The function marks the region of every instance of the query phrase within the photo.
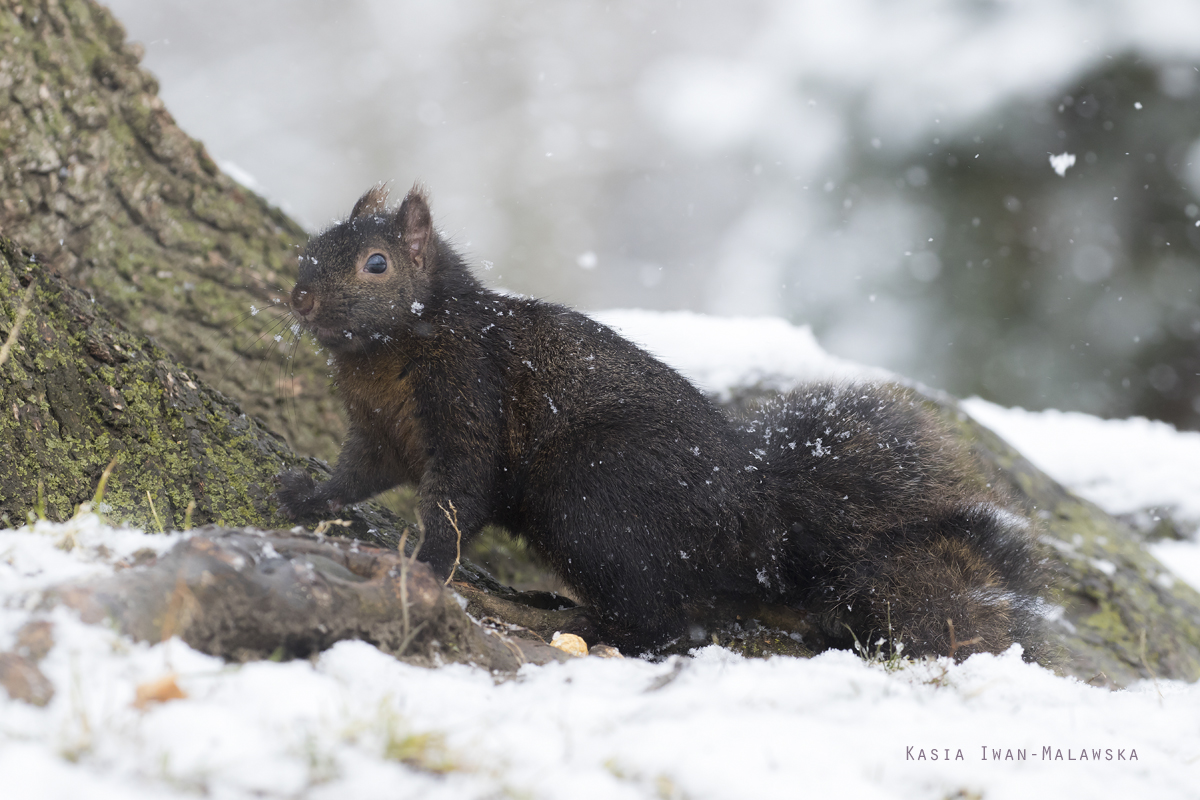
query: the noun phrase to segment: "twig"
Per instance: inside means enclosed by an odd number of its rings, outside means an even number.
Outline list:
[[[407,595],[407,573],[408,563],[405,557],[405,551],[408,535],[408,530],[406,526],[402,531],[398,545],[400,556],[400,592],[402,619],[402,629],[404,633],[403,640],[406,644],[409,639],[410,626],[409,607]]]
[[[1159,696],[1160,704],[1162,703],[1162,695],[1156,674],[1149,664],[1146,655],[1146,629],[1142,628],[1140,634],[1140,641],[1139,654],[1142,664],[1151,677],[1152,681]]]
[[[423,621],[415,629],[411,629],[410,611],[408,597],[408,570],[415,561],[424,541],[424,531],[421,530],[411,556],[406,558],[404,552],[406,547],[409,528],[405,527],[401,535],[398,545],[398,550],[400,554],[400,599],[401,603],[403,638],[397,649],[396,656],[402,656],[415,637],[425,625],[427,621]]]
[[[331,519],[320,521],[314,530],[315,535],[322,536],[329,531],[332,526],[338,526],[346,528],[352,527],[353,522],[340,519]]]
[[[96,491],[92,500],[92,508],[98,511],[106,490],[107,483],[117,464],[119,456],[114,456],[101,475]]]
[[[35,283],[31,281],[24,295],[16,315],[14,323],[4,344],[0,349],[0,365],[4,364],[8,358],[11,350],[15,343],[25,319],[30,312],[30,304],[33,298]]]
[[[953,661],[957,650],[964,647],[968,647],[982,642],[982,636],[977,636],[962,642],[957,642],[955,632],[954,625],[951,619],[947,619],[947,623],[949,628],[950,639],[949,658]]]
[[[456,533],[456,557],[449,573],[443,585],[448,585],[452,580],[461,559],[461,544],[462,536],[459,528],[457,516],[457,510],[452,501],[447,500],[450,512],[439,502],[437,507],[441,510]],[[451,510],[454,514],[451,518]]]
[[[175,589],[170,598],[163,620],[161,631],[161,641],[168,641],[173,635],[181,634],[189,627],[197,612],[201,610],[200,604],[188,586],[182,573],[178,576]]]
[[[37,486],[37,495],[35,509],[35,514],[37,519],[43,521],[47,520],[45,500],[45,492],[44,481],[39,479]]]

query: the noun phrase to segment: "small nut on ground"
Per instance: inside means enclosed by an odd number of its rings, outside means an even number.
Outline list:
[[[556,633],[552,639],[551,646],[555,647],[573,656],[584,656],[588,655],[588,649],[584,640],[577,635],[568,633]]]

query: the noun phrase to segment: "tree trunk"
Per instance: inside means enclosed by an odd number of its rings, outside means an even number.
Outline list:
[[[338,451],[342,429],[339,404],[326,392],[326,368],[309,347],[276,346],[275,336],[292,341],[278,304],[295,278],[294,248],[307,238],[303,230],[279,211],[221,173],[201,144],[181,131],[157,95],[157,81],[138,66],[139,48],[125,43],[125,32],[106,9],[89,0],[5,0],[0,13],[0,230],[77,286],[88,290],[116,316],[136,331],[147,334],[215,389],[237,399],[247,412],[282,434],[298,452],[329,459]],[[293,398],[310,393],[314,399],[298,404]]]
[[[306,468],[319,475],[328,469],[314,460],[300,458],[276,435],[177,361],[157,343],[111,319],[106,309],[16,248],[11,240],[0,236],[0,335],[11,345],[0,364],[0,462],[0,521],[21,525],[29,513],[59,519],[69,518],[80,504],[94,499],[98,510],[116,521],[133,523],[148,530],[182,528],[186,522],[276,527],[288,524],[270,499],[276,474],[283,469]],[[367,506],[344,510],[355,534],[380,543],[395,543],[402,522]]]

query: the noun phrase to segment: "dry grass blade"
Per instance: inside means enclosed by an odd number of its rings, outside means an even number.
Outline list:
[[[35,285],[32,281],[25,292],[17,312],[14,323],[4,344],[0,348],[0,367],[6,362],[10,354],[12,348],[15,344],[24,321],[30,312],[30,307],[33,297]]]
[[[449,585],[461,561],[461,550],[462,538],[461,531],[458,524],[457,510],[452,501],[447,500],[448,509],[439,502],[437,507],[441,510],[456,533],[456,555],[455,560],[447,577],[444,582],[444,585]]]

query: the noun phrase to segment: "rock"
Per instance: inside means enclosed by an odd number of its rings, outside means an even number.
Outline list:
[[[986,480],[1008,492],[1041,526],[1041,553],[1051,570],[1053,580],[1046,597],[1053,604],[1051,634],[1059,650],[1057,665],[1062,671],[1088,681],[1120,687],[1139,679],[1167,678],[1193,682],[1200,677],[1200,593],[1175,576],[1147,551],[1140,536],[1128,525],[1067,490],[1036,467],[994,433],[971,418],[946,396],[930,400],[979,458]]]
[[[54,687],[37,666],[33,659],[16,653],[0,653],[0,683],[12,698],[37,706],[45,706],[54,696]]]
[[[54,645],[53,626],[48,620],[36,619],[28,622],[17,632],[16,645],[12,652],[0,653],[0,683],[12,698],[38,706],[45,706],[54,696],[54,686],[39,669],[38,664]]]
[[[35,663],[40,662],[48,653],[54,644],[53,624],[47,620],[39,619],[34,619],[22,626],[17,633],[15,652],[29,659]]]
[[[1200,593],[1174,576],[1146,550],[1141,537],[1126,523],[1078,497],[1031,464],[1001,438],[966,414],[952,397],[925,395],[926,400],[975,454],[979,468],[977,479],[1001,492],[1033,519],[1040,533],[1039,552],[1048,567],[1050,581],[1046,588],[1049,636],[1056,654],[1050,666],[1059,671],[1099,685],[1124,686],[1136,680],[1158,678],[1194,681],[1200,678]],[[720,606],[693,630],[693,635],[666,648],[662,654],[686,654],[695,647],[714,642],[751,657],[778,655],[806,657],[827,649],[829,645],[808,622],[804,610],[740,604]],[[529,593],[518,593],[480,580],[467,594],[472,612],[510,620],[544,637],[561,628],[582,609],[565,607],[548,610],[528,601]],[[736,404],[745,405],[772,393],[753,387],[735,392]],[[532,560],[518,568],[527,577],[539,568]],[[554,585],[554,578],[546,575],[542,585]],[[542,592],[566,604],[568,599]]]

